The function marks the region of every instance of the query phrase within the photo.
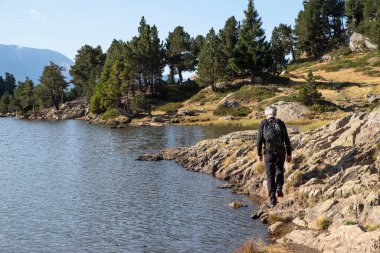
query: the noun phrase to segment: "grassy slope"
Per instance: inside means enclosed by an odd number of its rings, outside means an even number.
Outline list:
[[[354,53],[349,53],[345,52],[341,55],[337,52],[333,53],[335,60],[331,62],[307,62],[294,64],[289,67],[289,72],[287,75],[291,80],[291,84],[285,86],[288,88],[293,88],[294,92],[305,83],[305,77],[308,71],[312,70],[320,85],[320,89],[325,99],[336,103],[345,105],[349,99],[356,105],[365,105],[367,101],[365,96],[371,93],[380,94],[380,53],[374,52]],[[207,112],[194,117],[184,117],[180,124],[185,125],[228,125],[257,126],[262,116],[262,110],[268,105],[275,101],[279,97],[286,96],[291,93],[277,90],[282,85],[276,85],[269,89],[270,95],[264,94],[251,86],[244,86],[240,90],[220,93],[216,93],[207,88],[201,91],[190,99],[179,104],[179,110],[203,110]],[[215,116],[213,113],[216,109],[219,102],[230,93],[234,93],[233,97],[243,105],[252,109],[252,113],[246,117],[242,117],[232,121],[228,121],[222,120],[220,116]],[[345,112],[338,111],[333,113],[315,114],[313,120],[300,120],[287,123],[289,124],[305,125],[304,130],[313,129],[345,114]],[[360,111],[367,110],[367,107],[359,106],[353,111]],[[161,111],[153,111],[153,115],[161,115],[166,112]],[[330,88],[337,85],[340,88]]]

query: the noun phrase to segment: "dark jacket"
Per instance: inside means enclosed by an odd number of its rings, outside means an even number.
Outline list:
[[[291,145],[287,130],[285,123],[279,119],[277,119],[278,121],[278,125],[279,125],[283,135],[283,139],[285,146],[286,152],[288,156],[291,156]],[[263,135],[264,127],[266,123],[267,120],[263,120],[260,124],[258,132],[257,148],[257,152],[259,156],[262,156],[262,147],[264,146],[265,149],[265,139]]]

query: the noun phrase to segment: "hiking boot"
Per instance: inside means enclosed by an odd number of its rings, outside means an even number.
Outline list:
[[[284,195],[282,189],[277,189],[277,197],[284,197]]]
[[[270,199],[270,207],[273,208],[276,206],[277,202],[278,201],[274,198]]]

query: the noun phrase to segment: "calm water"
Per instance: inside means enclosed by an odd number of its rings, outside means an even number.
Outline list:
[[[53,122],[0,119],[0,252],[7,252],[229,252],[243,243],[246,238],[267,238],[265,226],[250,219],[250,215],[257,206],[245,196],[232,195],[228,190],[217,189],[225,183],[210,176],[188,171],[172,162],[136,162],[135,158],[144,153],[158,150],[165,147],[182,146],[189,146],[202,139],[216,137],[233,130],[226,128],[191,127],[133,128],[113,130],[76,121]],[[228,204],[236,199],[247,203],[250,207],[237,210],[229,208]]]

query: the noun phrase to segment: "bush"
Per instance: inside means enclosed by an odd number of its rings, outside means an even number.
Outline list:
[[[200,91],[200,88],[198,84],[192,81],[186,81],[185,83],[179,84],[162,85],[158,87],[158,93],[157,98],[168,101],[173,102],[181,102],[186,100],[189,99]]]
[[[149,99],[144,95],[138,95],[134,97],[130,100],[130,102],[129,107],[133,114],[137,115],[141,113],[146,113],[151,114],[151,104]]]
[[[343,224],[346,225],[356,225],[357,223],[357,222],[350,220],[347,221]]]
[[[337,105],[329,101],[323,100],[318,100],[314,102],[314,104],[309,108],[313,111],[320,113],[328,112],[332,112],[337,110]]]
[[[234,94],[235,99],[240,100],[238,101],[255,102],[259,102],[266,99],[274,97],[278,91],[278,89],[272,86],[263,86],[247,85],[242,87],[237,91]]]
[[[307,78],[307,84],[304,85],[299,91],[298,98],[299,102],[304,103],[302,104],[310,106],[312,105],[322,98],[322,94],[318,91],[314,77],[312,71],[309,71]]]
[[[331,221],[325,217],[320,217],[317,222],[317,224],[316,224],[318,229],[320,230],[324,230],[328,228],[331,224]]]
[[[183,104],[179,102],[172,102],[165,104],[156,108],[155,110],[160,111],[167,112],[171,111],[175,111],[184,106],[183,105]]]
[[[108,109],[103,115],[102,113],[101,119],[103,120],[107,120],[105,121],[116,118],[120,115],[122,114],[118,109],[114,108],[112,108]]]
[[[228,108],[223,105],[219,105],[213,113],[214,115],[219,116],[227,116],[240,117],[244,117],[251,113],[251,109],[247,107],[242,106],[230,108]]]

